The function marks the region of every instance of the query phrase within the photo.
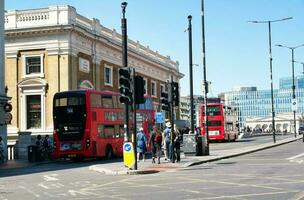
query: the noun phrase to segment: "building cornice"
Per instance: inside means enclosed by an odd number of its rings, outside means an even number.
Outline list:
[[[93,41],[97,39],[97,40],[110,46],[120,51],[122,40],[121,34],[117,33],[115,29],[113,30],[107,28],[101,25],[98,19],[89,19],[77,13],[75,8],[71,6],[51,6],[47,8],[27,10],[8,11],[5,16],[5,22],[6,34],[8,37],[12,37],[28,35],[45,34],[49,34],[68,31],[72,30],[82,34],[82,36],[86,37]],[[148,46],[146,47],[137,42],[129,39],[128,42],[128,47],[130,55],[149,63],[165,71],[172,73],[179,78],[181,78],[185,75],[179,72],[179,63],[172,61],[170,57],[161,55],[156,51],[152,51]]]

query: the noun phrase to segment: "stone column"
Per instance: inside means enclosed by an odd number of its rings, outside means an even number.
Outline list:
[[[32,132],[19,132],[18,135],[18,144],[16,149],[14,150],[17,151],[18,159],[22,159],[24,160],[28,159],[28,146],[32,144],[31,133]]]
[[[7,158],[7,128],[5,122],[5,115],[4,106],[7,102],[8,98],[6,96],[4,88],[5,87],[4,84],[4,0],[0,0],[0,135],[2,138],[5,145],[4,146],[4,153]]]

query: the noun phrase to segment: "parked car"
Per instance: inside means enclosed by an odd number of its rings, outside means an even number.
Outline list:
[[[298,131],[299,133],[299,135],[304,133],[304,126],[300,126]]]

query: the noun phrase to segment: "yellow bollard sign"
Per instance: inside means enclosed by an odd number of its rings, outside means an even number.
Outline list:
[[[128,167],[129,168],[133,167],[133,166],[135,163],[135,155],[133,145],[131,142],[127,142],[125,143],[124,143],[123,147],[123,151],[124,165]]]

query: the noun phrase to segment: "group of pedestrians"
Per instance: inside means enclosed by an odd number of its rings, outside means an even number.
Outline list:
[[[174,131],[172,132],[171,122],[167,122],[166,127],[162,133],[160,126],[159,125],[155,125],[154,124],[153,129],[150,133],[150,137],[148,141],[147,138],[143,130],[143,128],[140,128],[139,132],[137,134],[137,160],[139,161],[141,157],[144,162],[145,160],[145,151],[146,153],[148,147],[150,147],[152,155],[152,163],[156,163],[160,164],[160,159],[162,155],[162,149],[164,149],[165,160],[170,161],[176,162],[180,162],[180,151],[181,139],[181,135],[179,131],[176,126],[175,124],[174,127]],[[174,149],[174,155],[173,153],[172,149],[173,151]]]
[[[49,135],[45,135],[44,139],[42,139],[41,135],[38,135],[36,139],[36,144],[35,142],[36,148],[36,157],[37,161],[50,160],[54,157],[52,157],[53,150],[52,145],[52,141]]]

